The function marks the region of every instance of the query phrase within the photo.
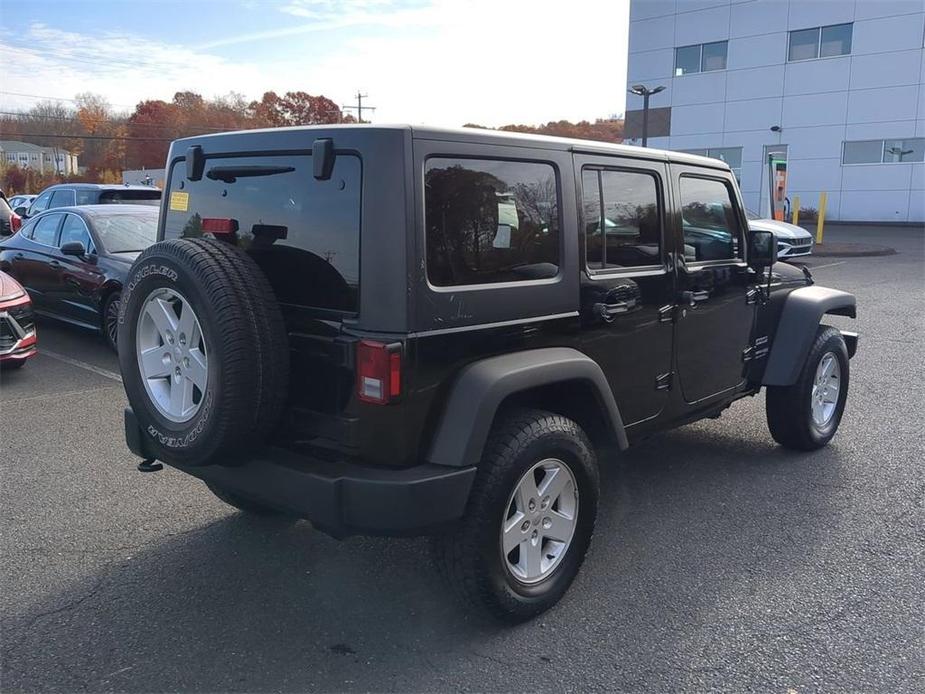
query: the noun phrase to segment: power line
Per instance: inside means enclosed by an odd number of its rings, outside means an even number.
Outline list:
[[[355,96],[357,100],[357,106],[347,105],[342,106],[342,110],[357,110],[357,119],[359,123],[363,123],[362,115],[364,107],[362,101],[363,98],[367,98],[369,94],[364,94],[358,91]],[[376,107],[366,106],[365,109],[372,111],[376,110]]]
[[[106,140],[137,141],[168,142],[173,142],[174,138],[155,138],[128,136],[106,136],[84,135],[61,135],[41,133],[32,133],[18,132],[14,134],[21,137],[55,138],[60,139]]]
[[[47,116],[43,115],[36,116],[26,112],[0,111],[0,115],[4,115],[21,118],[25,120],[52,120],[78,123],[83,124],[85,121],[77,117]],[[186,127],[198,128],[223,132],[230,129],[226,127],[208,126],[203,124],[193,123],[185,123]],[[104,119],[86,119],[86,121],[94,124],[109,124],[118,125],[122,124],[129,125],[127,121],[121,124],[118,120]],[[170,125],[151,123],[138,124],[146,127],[162,129],[169,129],[175,127]]]

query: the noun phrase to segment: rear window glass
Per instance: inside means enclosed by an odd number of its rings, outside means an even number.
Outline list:
[[[425,166],[425,217],[428,279],[435,286],[456,286],[552,278],[558,274],[559,254],[559,204],[555,169],[547,163],[490,160],[430,158]]]
[[[355,155],[338,154],[329,180],[314,179],[311,155],[207,158],[202,180],[187,181],[183,160],[176,165],[171,176],[165,226],[165,238],[222,237],[247,250],[264,269],[280,303],[355,313],[358,308],[361,192],[361,160]],[[228,226],[236,231],[209,233],[214,224]]]
[[[156,239],[158,214],[152,210],[151,214],[140,214],[94,215],[93,221],[94,228],[105,250],[111,253],[133,252],[143,250],[154,243]]]
[[[156,189],[149,190],[121,190],[101,191],[99,198],[99,204],[118,204],[122,203],[143,204],[158,206],[162,195],[160,190]]]

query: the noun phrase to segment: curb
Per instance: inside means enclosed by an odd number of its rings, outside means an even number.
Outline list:
[[[887,256],[897,254],[894,248],[870,244],[840,243],[833,243],[831,244],[815,245],[812,251],[812,255],[816,257],[870,257]]]

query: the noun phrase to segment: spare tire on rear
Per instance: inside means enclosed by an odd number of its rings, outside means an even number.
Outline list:
[[[226,243],[209,239],[180,239],[161,242],[146,249],[133,264],[122,293],[118,330],[119,360],[126,392],[149,451],[168,464],[187,466],[235,463],[265,439],[278,424],[286,402],[289,368],[287,338],[281,312],[265,275],[248,254]]]

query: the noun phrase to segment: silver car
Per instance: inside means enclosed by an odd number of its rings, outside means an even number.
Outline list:
[[[814,243],[813,235],[804,228],[784,222],[771,219],[762,218],[751,210],[746,210],[746,215],[748,219],[750,230],[764,230],[772,232],[777,240],[778,246],[778,257],[782,259],[811,255]]]

